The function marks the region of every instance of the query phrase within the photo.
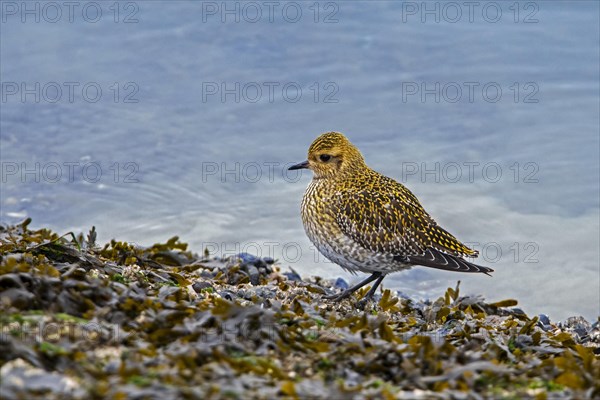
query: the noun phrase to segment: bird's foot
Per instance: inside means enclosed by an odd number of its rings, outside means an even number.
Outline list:
[[[323,299],[332,300],[337,302],[345,299],[350,297],[355,292],[348,290],[346,290],[341,293],[323,296]],[[373,293],[367,293],[363,298],[356,302],[356,308],[363,310],[373,298]]]
[[[384,278],[386,276],[380,272],[374,272],[373,274],[361,282],[354,286],[344,291],[340,294],[332,295],[327,295],[322,298],[326,299],[339,301],[349,297],[355,292],[367,284],[375,280],[376,282],[363,299],[366,303],[372,297],[376,289]]]
[[[373,296],[368,294],[365,296],[356,303],[356,308],[361,309],[359,310],[364,310],[367,305],[373,300]]]
[[[353,292],[349,290],[346,290],[341,293],[336,294],[328,295],[323,296],[323,299],[336,301],[340,301],[349,297],[350,297]]]

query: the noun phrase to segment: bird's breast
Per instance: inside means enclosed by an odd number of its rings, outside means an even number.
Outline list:
[[[320,180],[313,180],[307,189],[302,201],[302,220],[307,235],[318,251],[331,261],[352,272],[356,271],[371,272],[377,271],[388,272],[399,269],[398,264],[393,261],[392,255],[372,251],[360,245],[341,229],[337,217],[337,198],[342,192],[333,185],[327,186]]]

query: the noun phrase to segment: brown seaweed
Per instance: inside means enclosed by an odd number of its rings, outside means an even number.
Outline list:
[[[356,302],[369,288],[364,288],[353,298],[337,303],[321,299],[334,283],[320,279],[289,279],[273,261],[249,263],[239,258],[220,259],[192,253],[178,237],[146,248],[115,240],[98,248],[94,229],[86,236],[60,236],[46,229],[30,230],[28,220],[18,226],[0,227],[0,396],[5,399],[113,397],[117,398],[275,398],[598,398],[600,394],[600,329],[579,317],[555,325],[519,311],[514,298],[489,304],[479,297],[461,296],[458,284],[431,303],[400,297],[387,289],[363,310],[356,309]]]

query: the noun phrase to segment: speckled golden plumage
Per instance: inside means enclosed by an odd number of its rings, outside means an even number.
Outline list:
[[[318,137],[309,148],[307,161],[294,166],[289,169],[310,168],[314,176],[302,200],[302,220],[308,237],[323,255],[351,272],[361,271],[371,273],[370,277],[340,295],[329,297],[340,299],[348,296],[359,288],[372,281],[377,280],[366,298],[370,297],[387,273],[407,269],[414,265],[464,272],[475,272],[490,273],[492,269],[472,264],[462,257],[476,257],[478,253],[463,244],[451,234],[439,226],[421,205],[416,197],[403,185],[369,168],[366,164],[359,150],[341,133],[329,132]]]

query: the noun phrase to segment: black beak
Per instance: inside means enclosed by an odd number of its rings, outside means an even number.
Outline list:
[[[309,168],[309,162],[307,161],[306,161],[290,166],[288,169],[289,170],[293,170],[304,169]]]

